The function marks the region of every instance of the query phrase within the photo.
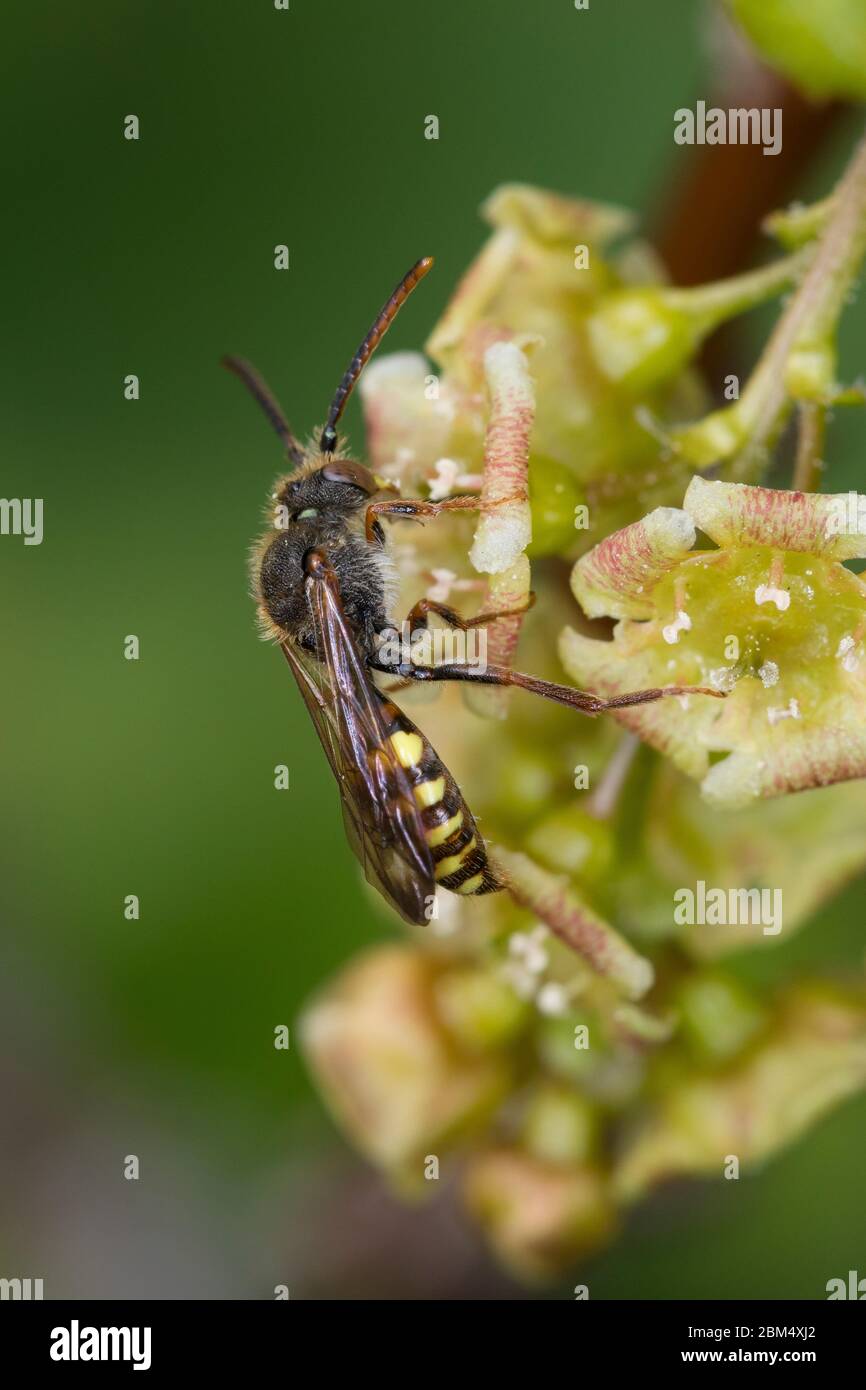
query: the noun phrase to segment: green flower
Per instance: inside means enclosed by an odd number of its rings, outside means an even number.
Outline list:
[[[619,208],[573,200],[525,185],[504,185],[493,193],[482,209],[495,231],[463,279],[426,347],[438,370],[434,371],[421,355],[403,352],[370,365],[361,385],[371,459],[378,472],[400,479],[405,492],[428,488],[435,498],[480,487],[487,419],[485,357],[493,344],[509,340],[529,353],[536,403],[529,467],[534,555],[579,553],[598,536],[679,495],[688,477],[689,463],[677,455],[662,456],[645,420],[673,422],[700,412],[704,398],[689,364],[704,338],[721,322],[788,286],[809,250],[723,283],[680,290],[659,284],[659,268],[645,244],[631,240],[626,251],[615,254],[610,245],[631,231],[631,216]]]
[[[821,496],[694,479],[680,509],[660,509],[602,542],[575,566],[571,586],[588,616],[620,619],[610,644],[566,629],[560,643],[561,657],[573,680],[606,695],[652,685],[709,684],[729,693],[723,705],[689,696],[618,712],[617,718],[666,755],[684,772],[701,780],[702,794],[718,806],[733,806],[866,775],[866,659],[866,584],[840,562],[866,553],[866,500],[855,495]],[[694,547],[698,529],[716,543],[716,549]]]

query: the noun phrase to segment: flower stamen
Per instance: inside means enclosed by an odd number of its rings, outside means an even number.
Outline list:
[[[674,597],[675,616],[673,621],[662,628],[662,636],[667,643],[672,645],[678,643],[680,631],[691,631],[692,622],[684,607],[686,595],[685,582],[683,578],[678,578],[675,584]]]
[[[780,612],[786,611],[790,605],[790,593],[781,586],[784,574],[784,557],[780,554],[775,554],[771,563],[769,575],[769,583],[758,585],[755,591],[755,603],[759,605],[769,602],[774,603]]]

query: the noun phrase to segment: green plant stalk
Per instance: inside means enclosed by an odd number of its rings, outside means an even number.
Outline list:
[[[769,450],[796,398],[829,402],[839,390],[835,385],[835,328],[866,249],[866,137],[860,143],[828,205],[831,211],[815,252],[802,281],[777,324],[739,401],[732,407],[714,413],[680,432],[675,441],[683,454],[701,468],[729,458],[725,476],[734,481],[754,481],[762,471]]]
[[[774,295],[796,283],[814,258],[814,246],[806,245],[790,255],[782,257],[756,269],[715,282],[682,288],[666,286],[660,296],[668,307],[688,314],[701,324],[701,336],[705,336],[725,321],[763,303]]]
[[[765,218],[761,228],[777,240],[790,251],[806,244],[822,234],[833,212],[835,193],[811,205],[794,206],[774,212]]]

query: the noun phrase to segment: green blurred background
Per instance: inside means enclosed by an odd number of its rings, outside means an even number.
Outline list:
[[[388,350],[420,345],[484,235],[475,207],[500,180],[520,180],[626,204],[656,219],[679,152],[672,139],[672,110],[708,93],[713,53],[702,37],[707,9],[688,0],[596,2],[579,14],[569,0],[444,0],[419,10],[393,1],[293,0],[287,14],[266,1],[214,4],[17,5],[4,22],[3,495],[45,498],[43,546],[0,539],[3,602],[2,835],[0,1275],[44,1277],[46,1297],[266,1297],[286,1282],[293,1297],[520,1297],[449,1210],[400,1211],[330,1128],[296,1049],[275,1052],[272,1034],[353,951],[393,930],[360,890],[327,771],[283,662],[255,637],[245,558],[281,456],[261,417],[217,361],[226,350],[250,356],[272,382],[300,434],[317,423],[356,341],[397,277],[419,254],[435,253],[438,266],[393,329]],[[866,1097],[848,1105],[761,1175],[733,1184],[671,1187],[632,1219],[620,1244],[582,1268],[593,1297],[822,1297],[826,1279],[866,1265],[866,1215],[861,1188]],[[751,978],[778,978],[803,966],[860,966],[865,892],[855,884],[792,943],[739,966]],[[834,485],[854,483],[866,420],[852,413],[833,426]],[[856,118],[840,124],[800,190],[807,197],[830,186],[856,131]],[[843,364],[852,376],[866,363],[866,325],[859,305],[845,319]],[[291,791],[273,790],[274,764],[289,764]],[[273,246],[290,245],[291,270],[273,269]],[[123,400],[125,374],[141,377],[141,400]],[[123,898],[140,895],[141,921],[124,921]],[[142,121],[137,144],[122,139],[128,112]],[[439,142],[422,138],[427,113],[440,116]],[[139,1155],[141,1180],[123,1179],[125,1155]],[[123,638],[140,638],[141,660],[124,661]],[[357,402],[348,425],[360,444]]]

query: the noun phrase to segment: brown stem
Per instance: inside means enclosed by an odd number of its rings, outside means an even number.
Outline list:
[[[823,405],[813,402],[801,402],[799,409],[799,424],[797,450],[792,483],[793,490],[805,492],[819,491],[823,462],[822,458],[826,423],[826,411]]]

